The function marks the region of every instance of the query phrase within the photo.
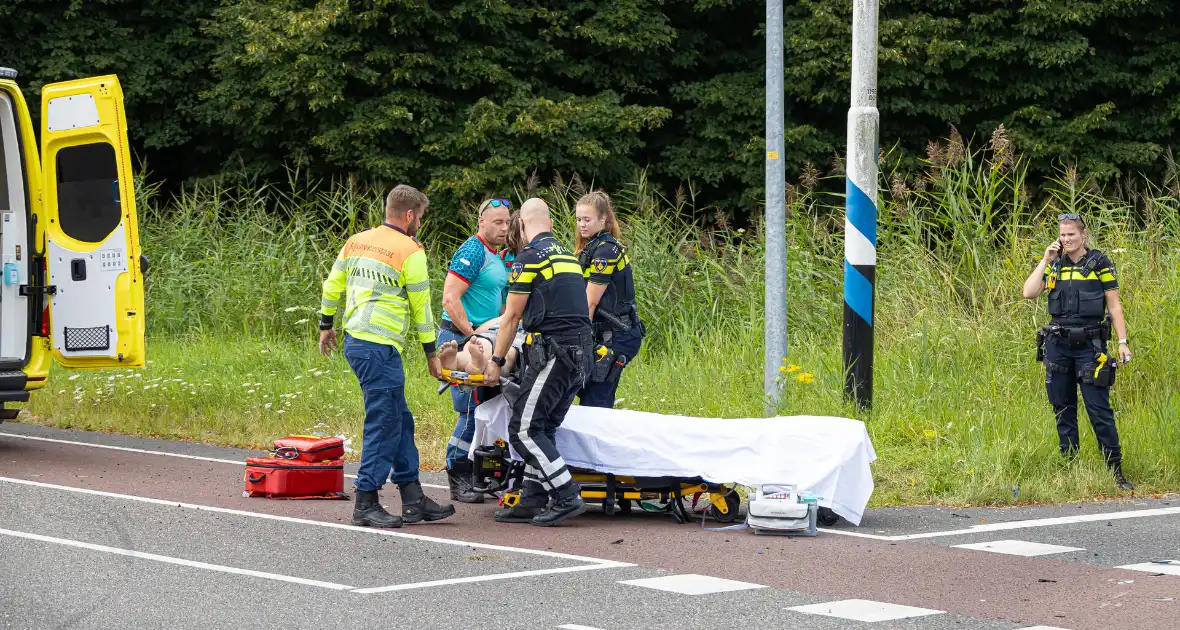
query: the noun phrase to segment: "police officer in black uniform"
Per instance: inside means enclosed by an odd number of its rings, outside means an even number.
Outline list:
[[[1046,366],[1046,385],[1048,398],[1055,411],[1061,453],[1072,458],[1079,449],[1077,410],[1077,393],[1079,385],[1087,412],[1106,461],[1121,489],[1134,490],[1123,474],[1121,450],[1114,415],[1109,402],[1109,390],[1114,381],[1117,364],[1130,362],[1131,356],[1123,312],[1118,295],[1118,282],[1114,265],[1103,252],[1086,247],[1089,234],[1081,215],[1073,213],[1059,215],[1059,239],[1047,247],[1043,259],[1026,281],[1023,293],[1025,298],[1034,299],[1047,289],[1050,322],[1038,335],[1038,358]],[[1118,337],[1118,356],[1109,355],[1107,340],[1111,338],[1112,326]]]
[[[579,199],[576,205],[578,258],[587,282],[586,298],[591,315],[596,345],[595,363],[587,383],[579,394],[580,406],[613,408],[620,378],[624,368],[639,352],[645,333],[643,324],[637,313],[633,270],[626,250],[619,241],[619,228],[610,198],[603,191],[592,191]]]
[[[576,258],[553,237],[549,209],[543,200],[533,198],[521,206],[520,217],[528,244],[516,257],[508,285],[509,293],[501,320],[501,330],[514,330],[520,321],[527,335],[522,354],[523,371],[517,392],[506,386],[505,394],[513,406],[508,435],[511,446],[526,462],[521,498],[515,505],[496,511],[493,518],[500,522],[524,522],[549,527],[586,511],[579,489],[556,447],[556,432],[592,367],[593,342],[582,272]],[[499,383],[505,356],[511,345],[513,335],[500,334],[484,379],[489,386]]]

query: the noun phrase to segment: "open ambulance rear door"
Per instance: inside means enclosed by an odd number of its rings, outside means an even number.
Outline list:
[[[44,188],[44,217],[47,240],[45,252],[48,276],[50,335],[54,360],[68,368],[144,367],[146,356],[143,272],[123,96],[118,79],[113,75],[46,85],[42,91],[41,153]]]

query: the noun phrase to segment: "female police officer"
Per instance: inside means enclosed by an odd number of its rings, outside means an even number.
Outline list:
[[[1114,265],[1102,252],[1086,247],[1089,233],[1081,216],[1075,213],[1059,215],[1059,239],[1048,246],[1041,261],[1024,284],[1023,294],[1026,299],[1037,298],[1044,290],[1049,290],[1048,309],[1051,319],[1038,338],[1043,348],[1048,399],[1055,411],[1061,453],[1070,457],[1075,456],[1079,446],[1077,411],[1077,392],[1079,384],[1086,409],[1108,466],[1112,469],[1119,487],[1127,491],[1134,488],[1123,475],[1121,451],[1113,412],[1109,403],[1109,389],[1114,380],[1116,359],[1109,355],[1107,346],[1112,324],[1118,336],[1118,358],[1123,364],[1131,360],[1123,312],[1118,295],[1118,284]]]
[[[586,293],[597,346],[595,367],[579,396],[580,406],[612,408],[614,404],[618,383],[624,368],[638,353],[644,336],[644,328],[636,309],[633,271],[627,252],[619,241],[620,232],[610,198],[603,191],[593,191],[581,197],[576,204],[577,234],[575,240],[575,249],[587,280]]]

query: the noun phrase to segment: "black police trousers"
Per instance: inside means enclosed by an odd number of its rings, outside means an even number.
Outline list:
[[[1079,449],[1079,429],[1077,416],[1079,387],[1092,426],[1107,464],[1112,467],[1121,464],[1121,450],[1113,411],[1109,402],[1109,387],[1094,385],[1084,372],[1084,366],[1094,369],[1096,352],[1106,352],[1106,341],[1099,339],[1086,340],[1080,347],[1072,348],[1068,339],[1051,335],[1045,342],[1046,387],[1049,401],[1055,412],[1061,454],[1074,456]]]
[[[588,407],[613,408],[621,373],[615,378],[609,378],[605,381],[599,382],[594,382],[588,379],[584,387],[578,394],[579,405]],[[628,363],[638,354],[643,340],[643,334],[635,327],[626,332],[618,331],[613,334],[612,341],[608,346],[619,356],[624,357]]]
[[[559,499],[575,493],[571,475],[556,447],[556,433],[575,397],[587,378],[593,358],[593,348],[590,334],[557,341],[541,362],[527,361],[520,388],[512,402],[512,415],[509,425],[509,443],[525,463],[524,482],[540,483],[553,496]]]

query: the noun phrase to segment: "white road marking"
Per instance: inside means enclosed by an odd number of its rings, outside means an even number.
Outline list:
[[[15,537],[119,555],[206,570],[261,578],[335,590],[351,590],[356,587],[346,585],[233,567],[200,562],[96,544],[5,529],[0,529],[0,534]]]
[[[818,531],[832,534],[891,542],[948,536],[971,535],[982,533],[1093,522],[1105,520],[1117,520],[1175,515],[1180,514],[1180,507],[1171,507],[1038,519],[1021,520],[1001,523],[981,524],[965,529],[897,535],[884,535],[818,527]],[[23,435],[0,431],[0,436],[145,454],[157,455],[243,466],[245,461],[240,461],[151,450]],[[422,483],[423,487],[442,489],[450,489],[445,485]],[[346,478],[356,479],[355,475],[345,474]]]
[[[1148,509],[1036,519],[1020,520],[1007,522],[976,525],[966,529],[940,531],[888,536],[824,528],[818,528],[823,532],[886,541],[901,541],[941,537],[978,534],[982,533],[1095,522],[1164,516],[1180,515],[1180,507]]]
[[[1033,627],[1020,628],[1016,630],[1069,630],[1067,629],[1058,627],[1040,626],[1035,626]]]
[[[787,608],[789,610],[806,614],[826,616],[865,622],[875,622],[896,620],[940,614],[945,612],[934,610],[880,602],[855,599],[844,600]]]
[[[580,566],[533,570],[498,574],[491,574],[420,582],[408,583],[379,587],[356,589],[352,592],[363,594],[373,594],[449,585],[518,578],[607,569],[620,568],[614,565],[602,564],[589,564]]]
[[[603,630],[598,628],[587,626],[575,624],[564,624],[566,625],[557,626],[557,630]]]
[[[763,588],[768,588],[762,585],[694,574],[684,574],[624,581],[618,582],[622,584],[636,586],[690,595],[700,595]]]
[[[0,482],[120,499],[165,506],[227,514],[365,533],[449,545],[510,552],[569,560],[615,568],[631,567],[636,565],[628,563],[563,553],[505,546],[412,534],[389,530],[364,527],[255,512],[195,504],[88,489],[6,477],[0,477]]]
[[[1084,551],[1083,547],[1079,548],[1015,540],[1002,540],[998,541],[957,545],[952,547],[1028,557],[1040,556],[1077,551]]]
[[[198,456],[171,452],[92,443],[16,434],[0,431],[0,436],[70,445],[105,449],[126,452],[164,456],[242,466],[246,465],[244,459],[240,461],[202,456]],[[442,489],[449,489],[449,486],[436,484],[422,483],[423,487]],[[345,474],[345,478],[355,479],[357,475]]]
[[[1180,576],[1180,561],[1170,560],[1165,564],[1152,562],[1135,564],[1120,566],[1115,568],[1153,573],[1157,573]]]

